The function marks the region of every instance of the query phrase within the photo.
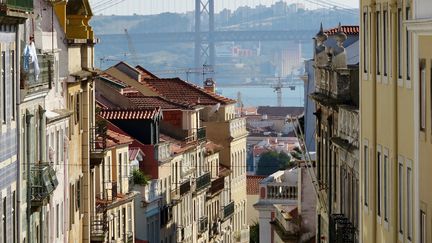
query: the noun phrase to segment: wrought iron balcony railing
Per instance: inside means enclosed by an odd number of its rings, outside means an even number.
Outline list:
[[[40,206],[46,203],[48,198],[52,193],[58,185],[58,181],[53,167],[48,163],[40,163],[31,166],[30,175],[31,196],[31,200],[32,206]]]
[[[190,191],[191,187],[190,184],[190,180],[188,180],[184,182],[180,185],[180,196],[182,196]]]
[[[211,182],[211,179],[210,172],[207,172],[196,179],[196,191],[199,191],[209,186]]]
[[[107,128],[105,123],[101,121],[102,122],[97,122],[98,124],[94,127],[91,128],[89,133],[90,137],[90,160],[91,166],[96,166],[100,165],[103,161],[107,144],[106,139],[107,141]]]
[[[202,141],[206,140],[206,127],[200,127],[202,128],[197,128],[197,139],[198,141]]]
[[[2,13],[7,16],[17,17],[21,17],[25,18],[26,16],[22,14],[24,13],[28,13],[33,12],[33,0],[0,0],[0,13]]]
[[[225,216],[222,218],[226,219],[233,215],[234,211],[234,201],[231,201],[228,205],[224,206],[223,212],[223,216]]]
[[[208,228],[208,217],[204,216],[199,219],[198,226],[198,232],[200,233],[204,233]]]
[[[29,63],[30,56],[23,56],[21,67],[22,67],[21,78],[21,89],[27,90],[27,93],[33,93],[49,89],[51,88],[54,78],[54,54],[37,54],[38,63],[39,69],[39,73],[37,76],[36,70],[35,63]]]
[[[210,196],[210,197],[219,192],[223,190],[224,188],[225,179],[224,177],[220,177],[215,180],[211,182],[211,186],[208,192],[208,196]]]

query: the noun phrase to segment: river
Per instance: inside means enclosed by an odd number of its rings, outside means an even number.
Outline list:
[[[241,98],[245,107],[254,106],[277,106],[277,95],[273,88],[264,86],[223,86],[217,88],[217,92],[222,95],[233,99],[237,99],[239,91],[241,94]],[[282,88],[282,106],[304,106],[304,88],[301,84],[297,86],[295,86],[295,90],[291,90],[290,88]]]

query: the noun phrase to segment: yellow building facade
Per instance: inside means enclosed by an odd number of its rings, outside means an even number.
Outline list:
[[[414,104],[416,99],[415,92],[415,80],[412,62],[412,38],[406,27],[405,22],[412,18],[412,1],[377,1],[361,0],[360,4],[361,16],[361,33],[360,54],[361,58],[360,75],[360,179],[361,194],[360,201],[361,214],[360,229],[362,242],[419,242],[415,232],[418,227],[416,205],[416,174],[419,169],[415,154],[415,115]]]
[[[431,214],[432,208],[432,195],[430,192],[430,171],[432,171],[431,161],[432,155],[432,55],[432,5],[429,1],[419,0],[413,0],[413,19],[406,21],[406,25],[412,37],[412,48],[413,78],[417,81],[413,83],[414,103],[413,109],[414,115],[414,163],[418,165],[415,174],[416,182],[414,183],[415,189],[415,198],[414,217],[417,224],[414,232],[417,236],[417,241],[423,243],[428,242],[432,242],[432,218]]]

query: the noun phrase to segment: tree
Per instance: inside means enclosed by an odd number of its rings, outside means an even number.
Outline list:
[[[133,169],[132,175],[134,184],[143,186],[147,185],[150,179],[150,177],[144,174],[144,173],[137,169],[135,169],[134,171]]]
[[[270,151],[262,154],[258,162],[256,175],[269,175],[279,170],[284,170],[290,168],[292,165],[291,161],[291,157],[287,154],[283,152]]]
[[[250,226],[250,243],[259,243],[259,224],[260,223],[256,222],[254,224]]]

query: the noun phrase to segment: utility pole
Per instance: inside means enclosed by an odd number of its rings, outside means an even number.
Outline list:
[[[208,65],[214,67],[215,61],[215,52],[214,29],[215,31],[214,22],[214,0],[195,0],[195,34],[194,57],[194,67],[200,67],[204,65]],[[202,25],[204,18],[208,18],[208,32],[205,31]],[[199,74],[195,74],[195,78],[194,82],[199,85],[201,84]]]

